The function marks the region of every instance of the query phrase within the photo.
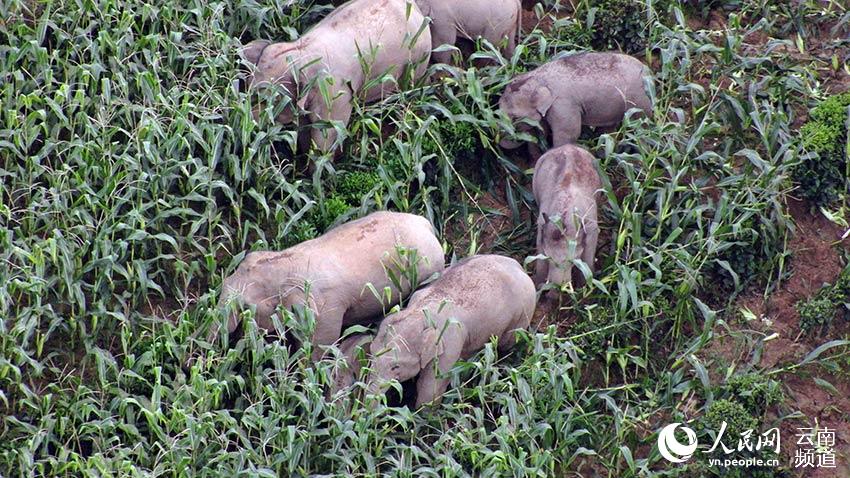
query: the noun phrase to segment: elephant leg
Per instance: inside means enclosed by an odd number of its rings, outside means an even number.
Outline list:
[[[343,126],[347,126],[352,113],[352,93],[346,88],[337,92],[330,105],[317,93],[312,102],[310,117],[314,123],[321,121],[334,121],[341,122]],[[316,147],[323,152],[329,152],[336,141],[338,136],[336,131],[333,127],[322,129],[314,128],[311,133],[311,137]]]
[[[500,50],[507,59],[510,59],[513,55],[515,48],[515,26],[511,29],[507,31],[503,28],[503,24],[496,24],[494,25],[490,25],[482,35],[487,41]]]
[[[501,336],[497,345],[497,349],[500,353],[504,353],[508,351],[513,348],[516,343],[516,331],[520,329],[515,329],[508,331]]]
[[[535,271],[533,279],[535,286],[539,286],[545,283],[548,276],[549,264],[548,259],[539,259],[535,261]],[[543,251],[542,226],[538,222],[537,241],[537,253],[542,255]]]
[[[515,52],[517,40],[516,36],[516,32],[512,31],[507,35],[507,43],[504,51],[504,55],[506,59],[510,60],[513,56]]]
[[[558,108],[556,104],[549,110],[546,116],[546,120],[552,133],[552,148],[575,143],[581,134],[582,116],[579,108],[572,106]]]
[[[540,259],[535,262],[535,273],[533,278],[534,284],[538,287],[546,283],[548,278],[549,270],[549,264],[548,260],[542,260]]]
[[[319,361],[325,355],[325,347],[332,345],[338,340],[342,332],[344,310],[340,309],[325,310],[320,313],[316,311],[315,318],[316,323],[313,338],[313,350],[312,357],[314,361]]]
[[[636,97],[634,107],[641,109],[648,118],[653,118],[653,107],[652,102],[648,96],[644,92],[640,92]]]
[[[444,350],[436,359],[429,362],[427,366],[420,371],[416,386],[417,395],[415,405],[416,409],[426,404],[439,401],[448,387],[450,380],[448,373],[461,356],[464,342],[464,338],[461,332],[452,327],[445,331],[442,338]]]
[[[589,267],[592,273],[595,269],[595,255],[597,246],[599,230],[597,224],[592,224],[587,226],[584,231],[585,236],[584,247],[580,257]]]
[[[222,288],[222,296],[218,304],[219,309],[225,308],[228,315],[226,327],[227,334],[232,334],[239,325],[242,310],[248,307],[254,306],[254,319],[258,326],[267,330],[272,330],[270,318],[279,303],[279,295],[269,295],[257,292],[252,283],[237,282],[236,284],[228,284],[227,279]],[[217,320],[212,326],[207,337],[209,341],[213,341],[220,333],[221,325]],[[236,296],[229,298],[234,292],[238,292]]]
[[[444,45],[455,46],[457,39],[457,30],[454,24],[439,26],[440,27],[432,25],[432,44],[436,49]],[[431,57],[433,62],[437,63],[452,64],[452,60],[453,50],[446,51],[432,52]]]
[[[227,335],[231,334],[237,329],[239,316],[238,307],[236,311],[230,305],[226,310],[228,316],[226,325]],[[207,341],[211,343],[219,336],[221,328],[221,322],[217,319],[210,327],[207,337]],[[218,310],[222,310],[221,306]]]

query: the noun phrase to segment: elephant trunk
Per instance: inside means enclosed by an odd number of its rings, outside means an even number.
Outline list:
[[[520,142],[507,139],[502,139],[499,144],[502,148],[510,150],[519,148],[521,144],[520,143]]]

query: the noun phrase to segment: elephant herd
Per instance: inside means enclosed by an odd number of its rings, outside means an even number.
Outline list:
[[[238,329],[242,308],[253,308],[257,326],[273,330],[272,318],[278,309],[309,311],[315,319],[313,359],[322,359],[330,345],[336,345],[346,358],[347,368],[334,375],[334,392],[347,389],[359,372],[358,349],[365,350],[370,361],[367,392],[380,395],[392,381],[416,380],[416,406],[438,400],[448,387],[448,372],[458,360],[468,359],[495,337],[500,351],[509,349],[515,343],[515,332],[528,327],[537,304],[537,285],[571,283],[575,261],[580,259],[592,272],[598,235],[597,196],[602,184],[592,154],[574,144],[584,126],[615,128],[631,108],[650,115],[653,107],[645,89],[651,81],[648,69],[637,59],[618,53],[584,53],[558,58],[510,81],[498,105],[516,126],[500,144],[505,148],[519,147],[510,134],[530,132],[536,123],[550,136],[553,147],[536,161],[532,188],[538,206],[537,249],[545,258],[536,261],[533,281],[516,260],[496,255],[476,255],[446,267],[443,248],[430,222],[421,216],[392,212],[377,212],[339,226],[318,237],[279,252],[250,252],[223,284],[219,305],[226,310],[226,331],[214,326],[209,338]],[[242,52],[255,66],[251,80],[252,87],[283,87],[290,97],[313,121],[332,120],[348,122],[355,94],[374,101],[397,87],[405,75],[421,76],[429,59],[442,62],[451,60],[439,46],[454,43],[458,37],[482,37],[512,53],[520,31],[520,0],[415,0],[353,0],[339,7],[299,39],[291,43],[251,42]],[[343,333],[348,326],[372,324],[401,302],[405,305],[381,319],[376,335]],[[333,131],[312,130],[311,140],[327,152],[337,147]],[[302,87],[311,81],[327,81],[331,95],[303,94]],[[293,119],[292,108],[285,108],[276,120],[287,123]]]

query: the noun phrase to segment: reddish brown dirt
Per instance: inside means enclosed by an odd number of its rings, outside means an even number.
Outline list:
[[[796,224],[797,230],[790,242],[789,249],[793,255],[789,264],[791,275],[765,301],[762,290],[754,290],[739,299],[734,310],[747,309],[762,320],[740,326],[733,324],[733,329],[753,329],[766,335],[777,334],[776,338],[767,342],[757,367],[766,370],[776,370],[799,363],[806,355],[821,344],[847,336],[847,326],[833,328],[824,336],[801,335],[796,303],[811,297],[826,283],[832,283],[842,270],[840,251],[850,245],[850,241],[841,241],[844,230],[829,221],[820,213],[812,214],[806,204],[798,201],[791,201],[788,209]],[[786,465],[793,463],[798,428],[812,427],[816,424],[836,430],[836,452],[844,454],[836,460],[844,469],[808,469],[801,475],[810,478],[850,476],[850,380],[847,375],[835,377],[816,365],[774,376],[785,385],[788,399],[777,415],[786,416],[792,412],[800,412],[802,417],[782,422],[781,431]],[[708,355],[720,359],[720,363],[731,364],[748,363],[754,352],[751,344],[743,343],[732,335],[718,337],[710,348]],[[817,384],[815,378],[828,381],[838,390],[837,394]]]
[[[765,317],[773,323],[768,329],[779,334],[778,338],[767,343],[760,365],[771,368],[806,353],[811,350],[811,346],[820,343],[822,339],[810,337],[797,337],[800,333],[799,317],[795,305],[800,301],[814,295],[824,284],[833,282],[842,270],[839,245],[847,246],[850,242],[840,240],[844,230],[829,221],[821,214],[810,214],[807,205],[793,200],[789,205],[789,211],[794,219],[797,230],[789,245],[789,249],[793,255],[790,264],[792,275],[765,302],[760,291],[755,291],[742,297],[739,301],[739,306],[749,308],[757,317]]]

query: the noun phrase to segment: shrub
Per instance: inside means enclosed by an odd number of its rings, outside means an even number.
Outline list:
[[[800,326],[804,331],[809,332],[818,328],[822,329],[827,327],[832,322],[835,315],[835,306],[829,298],[825,297],[817,297],[800,302],[796,306],[797,310],[800,316]]]
[[[284,247],[290,247],[305,241],[316,238],[318,235],[318,230],[313,222],[305,220],[306,221],[301,221],[296,224],[293,230],[286,238],[284,242]]]
[[[336,191],[339,197],[351,204],[359,204],[364,196],[370,192],[380,181],[378,174],[374,172],[356,171],[343,173],[340,179],[337,180]]]
[[[319,229],[324,230],[331,226],[336,220],[340,216],[348,211],[351,207],[344,199],[337,195],[333,195],[325,201],[321,215],[316,219],[316,223]]]
[[[608,348],[612,337],[625,328],[617,326],[614,312],[608,309],[599,307],[586,307],[579,310],[579,316],[576,321],[570,328],[569,335],[576,338],[575,342],[590,358],[603,356]]]
[[[811,120],[827,125],[833,126],[841,129],[845,129],[848,116],[847,108],[850,107],[850,91],[845,93],[834,95],[821,102],[811,113]]]
[[[824,206],[836,202],[845,190],[847,161],[847,126],[848,106],[850,106],[850,92],[829,97],[810,111],[809,120],[801,129],[801,149],[810,156],[805,157],[796,168],[795,174],[799,187],[800,194],[817,206]]]
[[[841,137],[841,130],[835,125],[814,121],[805,124],[801,129],[800,133],[803,140],[803,145],[804,149],[810,152],[821,153],[830,153],[834,152]]]
[[[727,243],[722,250],[718,251],[706,268],[706,284],[712,284],[706,290],[707,295],[712,301],[721,304],[731,299],[749,285],[765,280],[769,275],[772,265],[773,252],[781,248],[781,239],[753,217],[742,221],[741,226],[736,230],[729,228],[724,235]]]
[[[557,28],[556,33],[561,40],[579,46],[590,46],[597,50],[607,50],[618,49],[627,53],[634,53],[646,49],[649,33],[647,18],[655,11],[665,10],[668,4],[666,0],[647,2],[639,0],[587,0],[576,6],[575,15],[580,23],[565,23],[562,28]]]
[[[728,448],[736,449],[742,433],[753,429],[753,438],[760,433],[760,422],[758,418],[750,413],[745,405],[734,399],[723,399],[712,402],[700,423],[700,430],[704,433],[710,431],[715,434],[719,433],[724,421],[728,425],[720,442]],[[707,463],[709,458],[727,457],[721,446],[711,454],[700,454],[699,461],[691,468],[696,472],[694,476],[722,476],[726,478],[774,478],[791,476],[782,468],[756,466],[744,468],[721,468]],[[767,460],[778,458],[773,449],[764,448],[757,452],[739,451],[735,458],[756,457]],[[749,382],[750,378],[744,378],[742,382]],[[710,439],[712,443],[716,436],[712,435]]]
[[[722,422],[726,422],[727,426],[724,436],[728,438],[737,440],[740,434],[748,430],[757,430],[759,425],[757,418],[752,415],[742,404],[734,400],[722,399],[711,403],[701,421],[700,426],[703,431],[711,431],[718,434],[722,426]]]
[[[800,328],[807,333],[817,329],[822,330],[827,330],[838,314],[838,309],[843,311],[846,318],[848,308],[844,305],[848,302],[848,295],[850,295],[850,267],[845,267],[833,285],[825,285],[812,297],[801,301],[796,304],[796,308],[800,317]]]
[[[567,20],[558,20],[553,26],[553,35],[566,45],[570,45],[582,49],[587,49],[591,48],[592,40],[592,32],[586,28],[584,24],[573,19]]]
[[[627,53],[633,53],[645,49],[648,32],[646,28],[645,18],[646,10],[642,4],[633,0],[601,0],[595,3],[595,14],[591,36],[591,45],[598,50],[619,49]]]
[[[744,406],[753,416],[760,417],[764,415],[767,409],[782,402],[784,397],[781,387],[779,383],[764,376],[756,373],[748,373],[734,376],[729,379],[726,384],[725,389],[733,399]]]

